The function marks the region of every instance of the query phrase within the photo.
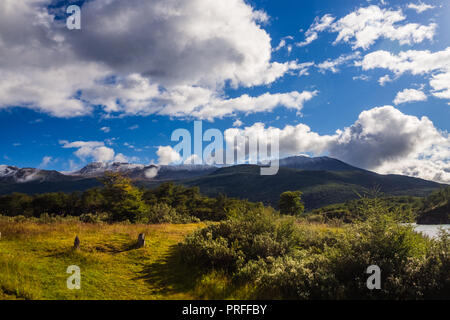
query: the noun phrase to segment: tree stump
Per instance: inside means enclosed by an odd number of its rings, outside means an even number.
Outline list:
[[[145,245],[145,235],[146,234],[142,233],[140,235],[139,233],[137,247],[140,248],[144,247]]]
[[[80,249],[80,240],[78,236],[77,235],[74,241],[74,249],[76,250]]]

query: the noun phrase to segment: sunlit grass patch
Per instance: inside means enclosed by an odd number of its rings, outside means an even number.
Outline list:
[[[28,299],[188,299],[193,297],[189,290],[189,286],[162,293],[158,283],[153,283],[144,277],[142,273],[158,261],[163,261],[172,254],[172,248],[183,239],[185,235],[203,226],[202,224],[170,225],[166,224],[158,225],[96,224],[67,223],[40,224],[27,222],[13,223],[0,223],[2,237],[0,244],[0,299],[13,299],[17,298]],[[66,281],[69,276],[66,272],[69,265],[78,265],[82,270],[81,290],[67,290]],[[146,247],[141,249],[135,247],[137,237],[139,233],[146,233]],[[176,271],[177,265],[171,265],[165,274],[157,270],[152,272],[163,279]],[[77,234],[82,242],[80,250],[73,250],[73,241]],[[188,279],[189,269],[179,276]]]

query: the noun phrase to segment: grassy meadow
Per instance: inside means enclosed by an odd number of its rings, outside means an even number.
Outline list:
[[[0,222],[1,236],[0,247],[0,299],[187,299],[198,298],[192,271],[181,269],[175,260],[174,252],[176,244],[181,241],[185,235],[203,226],[202,224],[185,224],[181,225],[167,224],[156,225],[88,224],[72,222],[62,223]],[[66,272],[68,265],[79,265],[82,274],[81,290],[67,290],[66,280],[70,276]],[[133,248],[140,232],[146,233],[146,247],[139,249]],[[81,250],[73,250],[73,242],[76,234],[81,240]]]
[[[142,225],[136,224],[124,224],[82,223],[77,221],[53,222],[46,223],[25,221],[19,222],[2,218],[0,225],[2,235],[0,246],[0,300],[28,299],[33,300],[125,300],[244,299],[252,297],[252,287],[243,285],[236,286],[224,272],[214,271],[205,273],[194,266],[187,268],[182,259],[178,246],[187,236],[205,227],[207,223]],[[66,270],[69,265],[78,265],[81,269],[81,290],[68,290],[66,283],[68,276]],[[339,229],[319,224],[308,224],[308,228],[321,232],[335,232]],[[138,249],[135,247],[138,233],[146,233],[146,247]],[[73,250],[73,242],[77,234],[82,242],[80,250]]]

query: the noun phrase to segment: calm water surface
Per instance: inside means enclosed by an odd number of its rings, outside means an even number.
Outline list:
[[[434,238],[437,237],[441,228],[449,232],[450,232],[450,226],[449,224],[443,225],[421,225],[413,224],[415,231],[422,233],[429,236],[430,237]]]

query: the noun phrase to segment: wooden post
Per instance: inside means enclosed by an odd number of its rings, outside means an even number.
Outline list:
[[[74,249],[78,250],[79,248],[80,250],[80,240],[78,236],[77,235],[74,241]]]
[[[145,235],[146,234],[142,233],[140,234],[139,234],[137,246],[139,247],[137,248],[141,248],[145,246]]]

